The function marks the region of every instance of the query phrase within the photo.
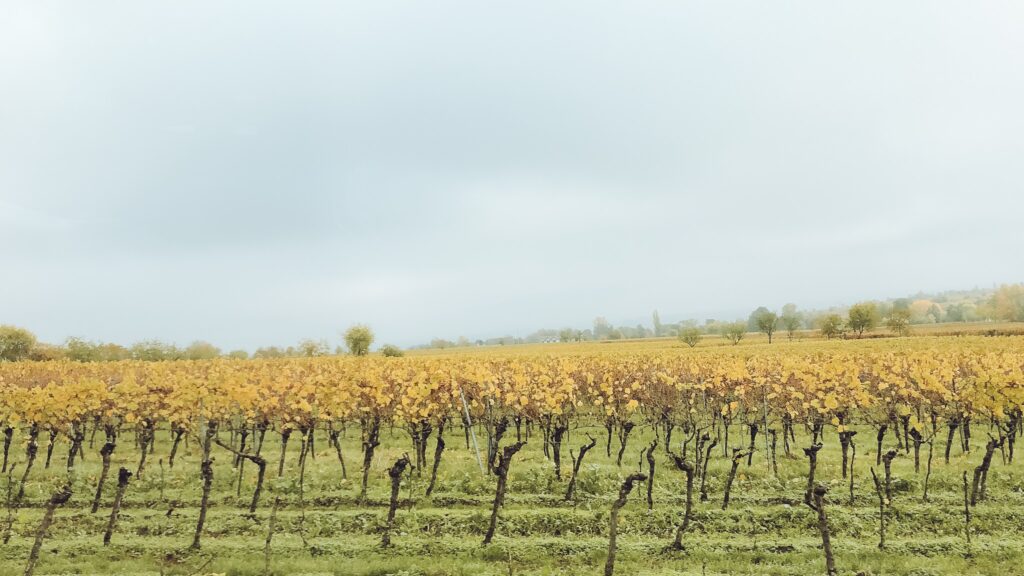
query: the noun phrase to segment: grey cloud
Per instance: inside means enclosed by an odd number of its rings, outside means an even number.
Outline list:
[[[1014,3],[767,4],[760,2],[421,3],[308,2],[286,7],[269,2],[195,2],[161,6],[104,2],[13,3],[0,28],[0,242],[8,246],[0,321],[24,324],[51,341],[75,334],[110,340],[207,338],[227,347],[290,342],[306,336],[333,338],[348,322],[370,322],[383,340],[409,345],[436,336],[479,336],[642,315],[651,309],[694,315],[795,301],[807,306],[1020,279],[1022,240],[1016,229],[1022,208],[1022,66],[1024,10]]]

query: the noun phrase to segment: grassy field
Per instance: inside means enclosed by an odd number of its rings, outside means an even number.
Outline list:
[[[500,350],[503,355],[516,354],[556,353],[597,351],[608,347],[620,351],[653,351],[669,349],[685,349],[689,347],[674,336],[656,338],[592,341],[563,343],[559,342],[503,345],[411,349],[405,353],[412,355],[445,355]],[[964,336],[1024,336],[1024,322],[994,322],[957,322],[911,325],[909,336],[901,338]],[[785,330],[778,330],[773,337],[773,344],[795,344],[827,341],[818,330],[799,330],[791,340]],[[854,343],[879,339],[902,339],[884,327],[879,327],[859,338],[849,333],[845,339],[838,338],[831,340]],[[733,343],[718,334],[704,335],[697,346],[701,348],[734,348]],[[748,332],[736,346],[743,347],[769,344],[767,336],[759,332]]]
[[[509,493],[493,544],[483,547],[495,482],[481,473],[472,450],[466,447],[461,427],[449,431],[437,488],[431,497],[423,496],[428,474],[405,477],[391,549],[380,545],[389,492],[388,467],[412,446],[404,429],[385,430],[370,475],[369,502],[357,503],[360,455],[358,430],[350,429],[343,443],[349,478],[343,481],[337,457],[322,434],[306,471],[303,507],[298,499],[298,442],[290,442],[283,478],[276,478],[279,447],[276,434],[268,433],[263,452],[268,458],[268,489],[255,516],[246,513],[256,467],[246,467],[239,497],[230,453],[215,446],[214,488],[201,550],[188,550],[196,524],[200,496],[199,453],[194,440],[180,452],[173,470],[166,465],[170,434],[163,428],[143,478],[131,481],[111,546],[101,545],[116,481],[109,481],[99,513],[88,511],[99,471],[99,436],[75,471],[74,496],[60,509],[42,551],[36,574],[263,574],[265,545],[272,501],[282,498],[269,557],[274,574],[600,574],[606,557],[609,510],[624,475],[637,470],[641,448],[654,436],[650,428],[638,427],[629,441],[622,468],[604,452],[604,428],[571,430],[565,446],[576,450],[590,431],[600,442],[585,458],[576,502],[563,502],[566,481],[557,481],[537,436],[513,459]],[[1024,574],[1024,470],[1019,462],[1005,466],[997,452],[990,477],[988,499],[973,508],[971,546],[965,540],[961,473],[979,463],[983,450],[980,445],[967,455],[954,448],[952,461],[946,466],[937,443],[928,504],[922,501],[924,470],[914,473],[912,456],[900,455],[893,464],[895,494],[886,550],[878,550],[878,504],[868,468],[875,463],[872,431],[861,430],[855,469],[855,501],[850,505],[848,485],[841,480],[839,446],[835,433],[826,434],[817,476],[830,486],[828,513],[839,572],[845,574]],[[778,478],[772,474],[763,449],[754,455],[753,465],[740,467],[728,510],[720,509],[728,460],[717,447],[708,474],[709,501],[695,504],[695,517],[682,552],[664,552],[683,513],[685,480],[658,448],[652,510],[647,509],[643,488],[634,491],[622,513],[616,574],[824,574],[824,564],[815,513],[802,503],[808,462],[798,449],[810,441],[799,433],[792,458],[784,456],[779,443]],[[11,542],[0,547],[0,576],[22,574],[46,500],[64,478],[67,444],[58,444],[49,470],[43,470],[44,444],[27,484],[25,503],[15,512]],[[131,434],[125,433],[114,455],[114,465],[135,469],[138,457]],[[23,444],[17,436],[11,450],[17,462],[23,460]],[[734,425],[734,443],[744,432]],[[16,489],[22,463],[12,481]],[[980,425],[974,437],[985,437]]]

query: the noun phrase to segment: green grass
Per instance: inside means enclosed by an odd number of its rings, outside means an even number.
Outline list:
[[[122,434],[99,513],[88,512],[99,470],[99,437],[74,472],[74,498],[56,513],[36,574],[263,574],[268,515],[275,496],[283,498],[271,551],[271,568],[274,574],[600,574],[605,560],[609,508],[623,476],[636,469],[641,447],[653,437],[650,429],[637,427],[620,470],[605,453],[602,428],[589,429],[601,441],[585,458],[576,503],[562,502],[566,481],[555,480],[552,463],[543,457],[539,435],[513,460],[509,492],[494,544],[482,548],[495,482],[482,474],[458,427],[449,432],[437,489],[431,498],[424,497],[428,471],[404,481],[391,549],[379,547],[389,491],[386,467],[411,447],[407,432],[385,430],[370,475],[369,501],[357,504],[360,453],[358,431],[352,428],[343,443],[350,477],[342,481],[339,463],[323,435],[318,436],[316,458],[306,467],[305,511],[298,505],[298,440],[290,441],[284,477],[277,480],[278,436],[269,432],[262,453],[268,457],[268,489],[255,516],[246,514],[256,468],[247,464],[240,497],[236,496],[231,454],[216,447],[214,491],[201,551],[189,551],[201,494],[197,446],[183,447],[173,470],[167,467],[168,433],[162,429],[143,478],[130,484],[112,545],[101,546],[119,465],[135,469],[138,456],[131,433]],[[830,485],[829,517],[838,567],[843,574],[1024,574],[1024,464],[1004,465],[997,453],[989,478],[989,499],[975,507],[971,548],[964,538],[961,474],[981,461],[982,446],[965,455],[955,448],[951,464],[945,465],[937,444],[928,504],[921,499],[924,472],[914,473],[912,456],[901,455],[893,464],[896,491],[886,550],[879,551],[877,504],[868,469],[875,462],[874,449],[862,439],[856,459],[856,500],[848,504],[848,487],[841,479],[839,448],[835,434],[829,434],[819,458],[818,478]],[[617,574],[725,574],[796,575],[825,573],[815,513],[801,503],[807,465],[805,457],[784,457],[780,439],[779,477],[772,476],[762,449],[751,467],[741,466],[728,511],[720,510],[727,461],[717,447],[708,477],[709,501],[697,504],[685,552],[664,552],[683,511],[684,481],[659,448],[653,510],[647,510],[643,488],[635,490],[621,516]],[[16,514],[11,542],[0,547],[0,576],[22,574],[47,497],[63,481],[67,446],[59,443],[50,469],[44,471],[45,441],[26,487],[26,501]],[[573,430],[565,444],[564,469],[571,467],[568,450],[582,444],[583,430]],[[23,437],[12,444],[11,456],[23,469]],[[795,446],[807,445],[807,437],[799,436]],[[733,440],[745,434],[734,425]],[[874,438],[866,428],[859,438]]]

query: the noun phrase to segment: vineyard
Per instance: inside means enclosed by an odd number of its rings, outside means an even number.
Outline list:
[[[1015,442],[1024,425],[1024,337],[932,337],[706,348],[583,345],[532,349],[527,354],[491,350],[429,356],[101,363],[41,362],[0,363],[0,426],[3,432],[0,526],[0,575],[33,573],[430,574],[716,574],[961,574],[1024,573],[1024,470],[1015,458]]]

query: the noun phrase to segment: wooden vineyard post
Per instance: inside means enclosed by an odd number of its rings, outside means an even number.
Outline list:
[[[459,391],[466,421],[472,440],[475,456],[482,474],[486,474],[481,457],[476,437],[468,407],[468,405],[461,387]]]

